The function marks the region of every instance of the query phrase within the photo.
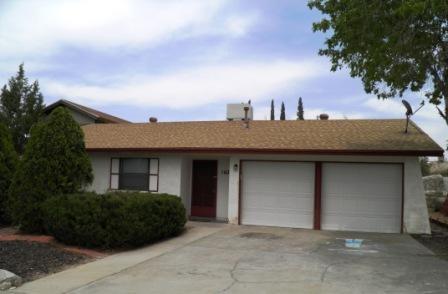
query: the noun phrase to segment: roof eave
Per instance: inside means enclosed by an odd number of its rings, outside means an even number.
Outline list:
[[[89,152],[164,152],[173,153],[177,152],[184,153],[239,153],[270,154],[291,154],[322,155],[358,155],[381,156],[434,156],[438,157],[443,156],[444,152],[442,149],[436,150],[306,150],[284,149],[242,148],[208,148],[186,147],[181,147],[177,148],[85,148]]]
[[[72,109],[78,111],[91,118],[95,120],[97,120],[101,118],[99,116],[88,111],[79,107],[79,106],[73,104],[69,101],[67,100],[61,99],[52,104],[51,104],[44,109],[44,112],[47,113],[57,107],[62,105]]]

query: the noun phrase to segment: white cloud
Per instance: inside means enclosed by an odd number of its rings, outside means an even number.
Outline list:
[[[3,3],[0,13],[0,53],[5,60],[9,57],[14,57],[50,55],[65,45],[102,50],[114,48],[129,48],[154,46],[162,42],[207,34],[216,34],[236,37],[244,35],[256,22],[258,18],[252,13],[241,15],[231,14],[221,12],[226,2],[222,0],[207,1],[185,0],[168,0],[162,1],[150,0],[64,0],[58,1],[48,0],[30,1],[19,0]]]
[[[175,108],[193,107],[210,103],[252,99],[253,101],[264,99],[270,95],[292,85],[296,85],[307,80],[328,73],[322,70],[317,61],[304,62],[283,60],[273,61],[269,60],[261,62],[248,62],[214,65],[205,65],[173,72],[156,76],[151,75],[137,76],[124,76],[118,79],[115,83],[102,86],[79,84],[66,84],[51,80],[41,80],[44,92],[53,96],[73,99],[88,104],[121,104],[143,106],[153,106]]]

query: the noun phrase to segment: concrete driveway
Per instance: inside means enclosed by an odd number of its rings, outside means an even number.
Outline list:
[[[431,252],[407,235],[313,231],[309,230],[265,227],[189,223],[192,227],[185,235],[191,234],[195,230],[208,229],[207,233],[175,246],[173,245],[162,253],[137,262],[117,272],[105,275],[82,285],[73,286],[67,293],[448,293],[448,263],[434,256]],[[70,283],[70,274],[61,273],[55,278],[49,277],[25,285],[16,291],[20,293],[39,293],[39,285],[52,285]],[[358,238],[364,240],[360,249],[350,249],[345,246],[345,238]],[[93,262],[90,269],[95,275],[95,267]],[[148,253],[152,247],[147,247],[144,252]],[[132,252],[122,255],[123,260]],[[181,242],[174,239],[168,242]]]

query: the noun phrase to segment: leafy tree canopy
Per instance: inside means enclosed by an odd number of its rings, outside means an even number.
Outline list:
[[[11,213],[14,222],[20,225],[21,229],[28,232],[43,232],[43,218],[41,204],[49,197],[78,192],[93,180],[92,170],[90,160],[85,150],[84,137],[81,128],[64,107],[58,107],[50,114],[48,118],[36,124],[32,129],[30,138],[26,146],[24,154],[14,178],[10,189]]]
[[[313,24],[313,31],[329,32],[330,36],[325,43],[325,48],[320,50],[318,54],[330,57],[333,72],[345,66],[349,68],[351,76],[361,78],[366,92],[375,94],[379,98],[389,98],[397,95],[401,96],[407,91],[422,92],[432,104],[436,105],[439,113],[448,125],[448,1],[434,0],[371,0],[367,1],[351,0],[312,0],[307,3],[310,8],[319,10],[325,17],[321,20]]]
[[[39,84],[36,80],[30,85],[27,78],[26,78],[23,64],[20,64],[19,70],[15,76],[10,78],[9,82],[1,89],[0,98],[0,121],[6,125],[10,131],[12,136],[14,146],[18,153],[22,154],[24,149],[25,144],[31,128],[41,117],[44,108],[43,101],[43,96],[40,91]]]

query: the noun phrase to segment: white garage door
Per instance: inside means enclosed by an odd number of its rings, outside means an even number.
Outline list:
[[[301,228],[313,228],[314,186],[314,163],[282,162],[274,162],[248,161],[243,163],[242,167],[243,181],[242,179],[241,224],[275,226]]]
[[[402,170],[401,165],[395,164],[364,164],[324,163],[322,169],[322,229],[327,230],[340,230],[374,232],[382,232],[395,233],[400,232],[401,224],[402,178]]]

